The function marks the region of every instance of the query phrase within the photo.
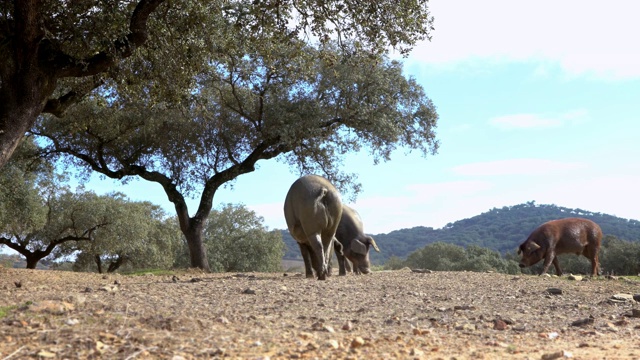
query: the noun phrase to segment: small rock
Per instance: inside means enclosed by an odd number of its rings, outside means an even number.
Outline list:
[[[91,287],[87,287],[83,290],[83,292],[88,293],[94,292],[93,291],[93,289]]]
[[[506,322],[500,319],[495,319],[493,322],[493,327],[495,330],[499,330],[502,331],[507,329],[507,327],[508,327]]]
[[[354,348],[358,348],[364,345],[365,344],[365,340],[361,337],[357,336],[359,337],[355,337],[351,342],[351,347]]]
[[[178,276],[174,275],[172,277],[172,282],[176,282],[180,280],[179,279]]]
[[[623,293],[612,295],[611,300],[617,301],[628,302],[636,301],[634,299],[634,295],[630,294]]]
[[[428,269],[411,269],[412,272],[419,273],[433,273],[433,271]]]
[[[337,340],[331,339],[327,341],[327,344],[330,348],[337,349],[339,348],[339,344]]]
[[[568,280],[581,281],[583,280],[583,277],[578,275],[572,275],[572,274],[568,276]]]
[[[118,280],[115,280],[114,283],[114,285],[119,285],[122,283]]]
[[[242,293],[245,294],[252,294],[252,295],[256,294],[256,291],[250,288],[245,289]]]
[[[471,305],[456,305],[455,307],[454,305],[454,310],[474,310],[476,309],[475,306]]]
[[[193,283],[202,281],[202,279],[201,278],[193,277],[195,278],[191,278],[190,282],[192,282]]]
[[[634,293],[633,298],[636,302],[640,302],[640,294],[635,294]]]
[[[315,336],[311,333],[307,332],[300,332],[298,336],[304,340],[307,340],[312,338]]]
[[[559,288],[549,288],[545,291],[549,294],[554,295],[561,295],[563,294],[563,290]]]
[[[631,312],[630,317],[639,318],[640,318],[640,309],[637,309],[635,308],[631,310]]]
[[[15,287],[17,288],[21,288],[22,286],[22,285],[21,281],[18,281],[14,282]]]
[[[571,358],[573,357],[572,353],[568,351],[563,350],[557,352],[544,354],[541,358],[543,360],[550,360],[562,358]]]
[[[589,318],[580,319],[572,322],[571,325],[572,326],[583,326],[590,325],[594,323],[594,319],[591,315]]]
[[[216,317],[216,321],[223,324],[229,324],[230,322],[226,317],[222,316],[221,316],[217,318]]]
[[[342,330],[348,331],[352,330],[354,326],[352,322],[351,321],[347,321],[342,327]]]
[[[617,280],[620,279],[616,276],[610,275],[606,275],[605,278],[611,280]]]
[[[540,276],[544,277],[548,277],[547,278],[551,277],[551,275],[547,273],[545,273]]]
[[[417,348],[412,348],[409,354],[412,356],[419,357],[420,357],[424,356],[424,352],[421,350]]]
[[[328,325],[324,325],[323,328],[324,331],[331,333],[335,333],[335,331],[332,327]]]
[[[79,320],[77,319],[67,319],[65,323],[68,325],[73,326],[73,325],[77,325],[79,322]]]

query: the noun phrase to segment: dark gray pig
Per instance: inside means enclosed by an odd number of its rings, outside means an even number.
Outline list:
[[[336,247],[336,256],[338,260],[339,270],[339,275],[345,275],[349,269],[349,265],[345,258],[352,262],[354,274],[367,274],[371,272],[370,268],[369,251],[371,246],[378,252],[380,251],[376,243],[372,237],[365,235],[363,228],[363,223],[357,211],[344,204],[342,214],[335,236],[337,240]]]
[[[314,278],[313,271],[314,269],[319,280],[325,280],[328,275],[330,256],[334,241],[334,237],[343,212],[340,193],[327,179],[316,175],[308,175],[300,178],[293,183],[286,196],[284,207],[284,213],[289,232],[299,245],[305,266],[305,274],[307,278]]]

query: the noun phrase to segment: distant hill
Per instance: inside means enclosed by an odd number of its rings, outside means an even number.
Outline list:
[[[578,209],[573,209],[552,205],[539,205],[532,201],[522,204],[495,208],[476,216],[451,223],[440,229],[434,229],[430,227],[418,227],[396,230],[386,234],[373,235],[381,250],[380,254],[372,252],[371,256],[373,264],[383,264],[390,256],[396,256],[404,259],[408,255],[414,251],[434,242],[445,242],[462,246],[475,245],[498,251],[504,253],[515,250],[538,225],[550,220],[571,217],[582,217],[592,220],[600,225],[605,235],[613,235],[620,239],[631,241],[640,241],[640,221],[620,218],[615,216]],[[300,259],[300,252],[297,244],[286,230],[282,230],[283,239],[287,247],[285,258],[292,259]]]

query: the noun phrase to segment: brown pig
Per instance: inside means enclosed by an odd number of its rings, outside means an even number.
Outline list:
[[[552,262],[558,276],[563,275],[557,259],[558,254],[572,253],[585,256],[591,261],[592,276],[597,276],[599,268],[598,259],[602,236],[601,228],[591,220],[580,218],[565,218],[544,223],[534,230],[527,239],[519,246],[518,253],[523,255],[519,264],[521,268],[532,266],[544,258],[544,266],[540,274],[546,273]]]

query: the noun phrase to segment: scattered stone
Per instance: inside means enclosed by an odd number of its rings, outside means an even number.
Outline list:
[[[545,273],[540,276],[549,278],[552,276],[550,274],[546,273]]]
[[[110,286],[111,285],[107,285],[99,288],[100,291],[104,291],[108,293],[114,293],[118,291],[119,290],[118,286],[114,285]]]
[[[475,310],[476,308],[475,306],[471,305],[456,305],[455,307],[454,305],[454,310]]]
[[[18,281],[14,282],[15,287],[17,288],[21,288],[22,286],[22,285],[21,281]]]
[[[506,322],[500,319],[497,319],[493,320],[493,327],[495,330],[499,330],[501,331],[506,330],[508,326]]]
[[[348,331],[352,330],[354,326],[352,322],[351,321],[347,321],[342,327],[342,330]]]
[[[93,292],[93,289],[91,287],[87,287],[81,292],[89,293]]]
[[[611,280],[617,280],[620,279],[616,276],[610,275],[606,275],[605,278]]]
[[[364,345],[365,344],[365,340],[361,337],[357,336],[359,337],[355,337],[351,342],[351,347],[354,348],[358,348]]]
[[[424,352],[421,350],[417,348],[412,348],[409,354],[412,356],[416,357],[420,357],[424,356]]]
[[[179,281],[179,280],[178,276],[174,275],[172,277],[172,282],[174,282],[174,283]]]
[[[193,277],[195,278],[191,278],[190,282],[194,283],[199,282],[203,281],[202,280],[201,278]]]
[[[617,294],[616,294],[611,297],[611,300],[625,302],[631,302],[635,301],[634,298],[635,297],[631,294],[621,293]]]
[[[574,275],[572,274],[568,276],[568,280],[581,281],[583,280],[583,277],[578,275]]]
[[[219,316],[221,317],[216,318],[216,321],[223,324],[228,324],[231,322],[228,320],[229,319],[223,316]]]
[[[340,347],[338,341],[334,339],[331,339],[327,341],[327,344],[330,348],[337,349]]]
[[[634,293],[633,298],[636,302],[640,302],[640,294],[635,294]]]
[[[80,322],[79,321],[78,319],[67,319],[65,322],[66,324],[71,326],[76,325]]]
[[[571,324],[571,326],[585,326],[593,324],[595,319],[591,316],[590,317],[573,321]]]
[[[631,314],[628,316],[636,318],[640,318],[640,309],[637,309],[635,308],[631,310]]]
[[[549,294],[554,295],[561,295],[563,294],[563,290],[559,288],[549,288],[545,291]]]
[[[245,289],[242,293],[244,294],[248,294],[255,295],[256,293],[256,291],[250,288]]]
[[[564,350],[552,353],[543,354],[541,358],[543,360],[552,360],[562,358],[572,358],[573,356],[571,352]]]
[[[285,277],[290,276],[286,273],[283,273],[284,278]]]
[[[315,337],[314,336],[312,333],[306,332],[300,332],[298,336],[304,340],[307,340]]]
[[[412,272],[419,273],[433,273],[433,271],[428,269],[411,269]]]

